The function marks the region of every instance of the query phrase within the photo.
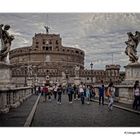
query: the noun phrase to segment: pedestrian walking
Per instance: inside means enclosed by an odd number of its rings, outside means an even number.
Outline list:
[[[45,103],[47,101],[48,91],[48,87],[46,83],[43,88],[44,100]]]
[[[81,99],[81,103],[84,104],[85,97],[84,94],[84,86],[82,82],[81,83],[79,86],[79,92]]]
[[[58,92],[57,90],[58,94],[58,102],[56,103],[61,104],[61,100],[63,89],[61,85],[58,86]]]
[[[62,88],[63,92],[62,92],[64,96],[66,92],[66,85],[63,85]]]
[[[35,86],[34,85],[35,95],[38,95],[38,88],[39,87]]]
[[[95,98],[96,92],[95,94],[95,89],[94,85],[91,85],[90,88],[91,91],[90,98]]]
[[[135,81],[134,88],[133,87],[134,100],[133,105],[133,109],[136,109],[137,111],[139,104],[140,106],[140,90],[139,81]]]
[[[38,86],[37,94],[38,96],[41,92],[41,88],[42,87]]]
[[[43,86],[40,87],[41,93],[42,96],[43,94]]]
[[[115,88],[113,84],[113,82],[110,82],[109,86],[108,84],[108,90],[107,88],[109,98],[109,102],[108,107],[111,112],[113,110],[113,106],[115,94]]]
[[[86,97],[86,86],[87,85],[83,84],[84,93],[84,97]]]
[[[56,83],[53,88],[53,93],[55,101],[57,97],[57,91],[58,87]]]
[[[70,103],[72,103],[72,100],[73,88],[71,84],[68,84],[67,91],[69,102]]]
[[[77,98],[77,86],[74,84],[73,88],[74,92],[74,100],[78,99]]]
[[[48,97],[49,101],[51,101],[51,97],[52,95],[53,89],[52,85],[49,85],[48,88]]]
[[[86,92],[86,96],[87,104],[90,104],[90,93],[91,95],[90,91],[90,87],[91,86],[87,85]]]
[[[77,95],[78,93],[77,97],[79,101],[81,99],[80,94],[80,89],[79,91],[80,84],[77,88]]]
[[[103,106],[104,104],[104,95],[105,89],[104,84],[102,79],[101,81],[101,85],[99,87],[99,105],[101,105],[101,101]]]

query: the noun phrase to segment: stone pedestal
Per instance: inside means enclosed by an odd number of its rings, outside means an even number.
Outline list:
[[[79,77],[75,77],[74,80],[74,84],[76,85],[80,85],[81,79]]]
[[[126,72],[125,81],[123,81],[127,84],[134,84],[135,81],[138,80],[140,81],[140,63],[136,62],[138,63],[131,63],[126,66],[125,67],[125,74]]]
[[[0,62],[0,88],[4,88],[13,87],[12,83],[11,85],[11,79],[12,81],[11,77],[12,79],[11,74],[11,65],[9,64],[5,64],[7,63]]]
[[[4,91],[8,91],[6,90],[10,89],[15,86],[11,84],[12,77],[11,76],[11,65],[7,64],[3,62],[0,62],[0,92],[1,90],[0,100],[1,104],[0,105],[0,113],[8,113],[9,111],[9,105],[8,107],[9,103],[8,105],[9,99],[7,97],[8,94],[6,94],[8,93]]]

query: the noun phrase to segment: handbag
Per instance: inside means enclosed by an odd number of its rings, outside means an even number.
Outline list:
[[[109,87],[108,87],[105,93],[106,96],[109,97],[111,96]]]

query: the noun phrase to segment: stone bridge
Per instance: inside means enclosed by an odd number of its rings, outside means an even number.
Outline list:
[[[48,101],[44,102],[44,96],[40,95],[35,95],[32,89],[28,87],[29,88],[19,88],[7,91],[0,92],[0,108],[1,112],[0,117],[0,127],[9,126],[32,127],[131,127],[140,126],[140,109],[136,111],[131,109],[131,104],[118,103],[116,102],[114,106],[113,111],[108,111],[107,103],[107,99],[104,105],[99,105],[98,102],[98,96],[94,99],[91,100],[90,104],[86,104],[86,101],[84,105],[82,105],[80,100],[73,100],[73,103],[69,104],[68,100],[67,93],[63,94],[62,97],[62,104],[57,104],[57,100],[53,99],[53,95],[51,101],[47,100]]]

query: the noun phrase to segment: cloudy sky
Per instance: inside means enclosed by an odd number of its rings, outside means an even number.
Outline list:
[[[121,69],[123,70],[123,67],[129,63],[128,58],[124,53],[126,46],[124,42],[127,40],[126,32],[135,32],[136,30],[140,31],[140,14],[128,13],[124,14],[124,13],[70,13],[40,13],[42,14],[36,13],[23,13],[0,13],[0,23],[6,24],[10,24],[11,28],[10,32],[15,36],[15,40],[13,41],[12,48],[16,48],[20,47],[29,46],[31,45],[32,39],[35,33],[45,33],[44,25],[48,25],[50,28],[50,33],[58,33],[61,35],[64,46],[74,47],[79,48],[85,51],[86,56],[85,57],[85,67],[90,69],[90,63],[93,62],[95,69],[104,69],[106,64],[112,64],[112,63],[121,65]],[[138,55],[140,55],[140,48],[138,45]]]

